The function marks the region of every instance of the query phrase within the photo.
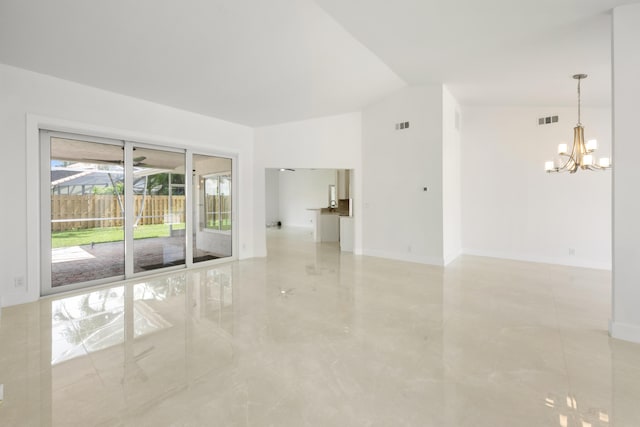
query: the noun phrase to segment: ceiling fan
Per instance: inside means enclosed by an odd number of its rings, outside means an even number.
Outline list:
[[[121,165],[125,164],[123,160],[110,160],[98,159],[84,158],[81,160],[86,161],[100,163],[109,163],[114,164]],[[138,157],[134,157],[133,160],[133,166],[135,167],[142,166],[140,167],[150,166],[147,164],[142,162],[146,159],[146,156],[140,156]]]

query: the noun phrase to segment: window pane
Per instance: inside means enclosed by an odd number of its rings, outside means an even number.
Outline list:
[[[221,157],[201,155],[193,155],[193,162],[194,174],[193,179],[194,187],[193,208],[194,216],[193,239],[193,263],[232,256],[232,184],[231,179],[232,163],[231,159]]]
[[[52,137],[50,141],[51,235],[51,286],[55,287],[124,275],[124,243],[123,216],[124,194],[123,151],[121,146]]]
[[[134,272],[148,271],[170,266],[185,265],[185,207],[184,184],[185,154],[181,153],[135,147],[133,154],[134,167],[133,178],[134,208],[134,242],[133,246],[134,258]]]

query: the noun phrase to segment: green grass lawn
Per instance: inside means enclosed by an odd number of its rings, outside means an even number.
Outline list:
[[[52,232],[52,248],[68,247],[73,246],[88,245],[92,243],[101,243],[119,241],[124,240],[124,233],[122,227],[106,227],[100,228],[72,230],[57,232]],[[161,237],[169,237],[170,226],[166,224],[154,224],[152,225],[142,225],[135,228],[134,233],[134,238],[139,239]],[[173,224],[172,228],[175,230],[185,228],[185,223]]]
[[[227,231],[231,230],[231,220],[229,219],[222,219],[222,220],[209,220],[207,224],[207,228],[216,230],[221,229],[219,230]],[[220,221],[221,221],[221,228],[220,225]]]

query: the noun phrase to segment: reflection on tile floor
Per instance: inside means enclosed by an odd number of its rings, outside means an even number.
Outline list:
[[[2,310],[0,318],[0,384],[4,385],[4,400],[0,405],[0,426],[171,426],[593,426],[640,426],[640,345],[610,339],[606,332],[610,302],[610,278],[608,272],[466,256],[460,258],[446,269],[340,253],[335,244],[314,244],[309,234],[287,230],[269,230],[269,257],[185,272],[48,299]]]

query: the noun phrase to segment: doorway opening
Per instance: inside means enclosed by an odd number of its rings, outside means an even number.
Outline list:
[[[272,229],[282,227],[299,230],[302,234],[306,233],[311,241],[318,243],[338,243],[341,251],[350,252],[354,250],[354,215],[353,210],[354,202],[354,169],[311,169],[289,168],[270,168],[265,170],[265,201],[266,227]]]

